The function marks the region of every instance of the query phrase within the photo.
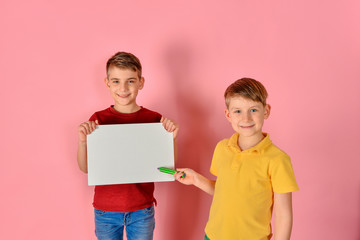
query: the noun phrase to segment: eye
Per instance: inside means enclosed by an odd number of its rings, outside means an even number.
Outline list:
[[[113,83],[116,84],[120,82],[118,80],[114,80]]]
[[[239,110],[236,110],[233,112],[238,114],[242,112]]]
[[[129,80],[128,83],[134,83],[136,81],[132,80]]]
[[[255,109],[251,109],[250,112],[257,112],[259,110]]]

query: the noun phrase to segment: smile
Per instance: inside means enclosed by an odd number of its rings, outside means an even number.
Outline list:
[[[117,94],[118,97],[122,98],[126,98],[130,96],[130,94],[121,94],[123,95]]]
[[[255,126],[256,125],[251,125],[249,126],[239,126],[244,129],[249,129]]]

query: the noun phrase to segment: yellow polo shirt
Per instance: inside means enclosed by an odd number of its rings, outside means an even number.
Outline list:
[[[213,157],[210,172],[217,177],[212,205],[211,206],[209,218],[205,231],[210,240],[261,240],[270,239],[272,235],[271,226],[271,222],[273,202],[273,192],[282,193],[295,191],[299,189],[296,182],[289,156],[281,150],[272,144],[268,134],[263,134],[266,136],[260,143],[253,147],[242,152],[238,145],[238,133],[235,133],[231,138],[220,141],[216,146]]]

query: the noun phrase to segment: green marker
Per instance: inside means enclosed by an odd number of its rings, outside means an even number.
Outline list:
[[[161,167],[160,167],[157,169],[161,172],[173,175],[174,174],[178,172],[180,172],[169,168]],[[184,172],[182,176],[181,177],[181,178],[185,178],[186,176],[186,175]]]

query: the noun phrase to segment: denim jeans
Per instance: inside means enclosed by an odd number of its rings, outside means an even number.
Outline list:
[[[111,212],[103,211],[96,209],[94,210],[95,216],[95,234],[99,240],[123,240],[123,235],[124,227],[125,227],[128,240],[153,240],[153,233],[155,226],[154,210],[154,206],[152,206],[141,210],[130,212]]]

